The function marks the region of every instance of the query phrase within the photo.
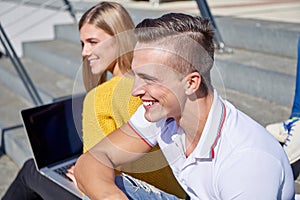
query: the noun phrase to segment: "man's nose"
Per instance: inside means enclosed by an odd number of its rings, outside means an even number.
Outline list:
[[[132,96],[140,96],[145,93],[145,87],[144,89],[145,83],[141,78],[140,78],[136,76],[135,75],[134,82],[132,89]]]

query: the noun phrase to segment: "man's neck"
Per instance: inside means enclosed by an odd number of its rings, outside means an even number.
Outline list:
[[[196,147],[200,139],[207,120],[213,101],[213,94],[212,92],[207,95],[207,96],[199,98],[193,101],[188,100],[184,109],[180,122],[179,122],[181,127],[182,127],[185,132],[186,136],[186,156],[188,157],[193,151]]]

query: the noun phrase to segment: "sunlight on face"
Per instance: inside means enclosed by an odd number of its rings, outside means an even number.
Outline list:
[[[91,24],[85,23],[80,30],[80,38],[82,46],[82,55],[83,59],[87,61],[89,67],[91,67],[92,74],[100,74],[107,70],[111,71],[115,62],[117,55],[117,46],[114,37],[110,35],[103,30]]]
[[[172,66],[168,66],[168,61],[171,57],[170,53],[165,52],[161,49],[153,48],[148,48],[147,45],[140,46],[138,44],[135,51],[133,60],[132,67],[135,77],[134,85],[132,91],[132,95],[140,97],[146,110],[145,117],[148,121],[157,121],[165,117],[180,118],[182,106],[184,105],[186,98],[184,90],[184,82],[180,74],[173,69]]]

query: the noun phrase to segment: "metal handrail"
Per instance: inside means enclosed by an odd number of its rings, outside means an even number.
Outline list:
[[[214,40],[216,44],[216,49],[220,52],[232,52],[232,50],[230,48],[226,47],[216,23],[214,17],[211,12],[206,0],[196,0],[198,7],[202,16],[202,17],[209,18],[215,30]]]
[[[10,59],[17,72],[23,83],[32,100],[35,105],[39,105],[43,104],[43,102],[36,88],[28,74],[23,64],[20,59],[17,55],[7,35],[0,22],[0,31],[1,35],[0,36],[0,40],[6,52],[6,54]]]
[[[73,19],[75,24],[77,23],[76,15],[72,5],[69,1],[70,0],[63,0],[63,1],[67,7],[67,9],[69,13]]]
[[[23,83],[30,97],[35,105],[39,105],[43,104],[43,102],[35,86],[27,72],[23,64],[20,59],[17,55],[15,50],[10,41],[5,31],[0,22],[0,42],[1,42],[3,46],[5,51],[5,55],[10,59],[19,76]],[[69,12],[75,23],[77,23],[77,21],[75,13],[71,4],[68,0],[62,0],[65,6],[62,8],[66,7],[66,10]],[[22,5],[30,2],[30,0],[22,0],[20,4],[18,5]],[[48,0],[43,4],[41,5],[46,6],[50,2],[57,1],[55,0]],[[7,11],[3,12],[6,13],[11,12],[7,10]]]

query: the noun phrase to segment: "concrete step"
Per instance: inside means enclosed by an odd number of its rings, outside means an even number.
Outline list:
[[[81,49],[80,45],[65,41],[56,39],[56,40],[41,41],[33,42],[27,42],[23,43],[24,57],[29,58],[44,65],[46,65],[59,72],[65,75],[74,79],[79,75],[78,77],[81,77]]]
[[[241,49],[232,49],[235,51],[231,54],[216,54],[215,59],[215,64],[212,77],[218,87],[223,86],[221,87],[227,88],[264,99],[287,107],[291,107],[294,95],[295,87],[295,79],[297,59],[286,57]]]
[[[250,19],[246,19],[227,17],[215,17],[217,25],[224,40],[227,45],[231,47],[241,48],[251,50],[284,56],[296,58],[297,56],[297,44],[300,33],[300,23],[288,23],[269,21]]]
[[[44,103],[51,102],[53,99],[72,94],[75,80],[60,73],[42,64],[27,58],[20,59],[21,60],[25,68],[33,83],[34,83],[39,94]],[[7,87],[16,94],[20,95],[28,101],[32,101],[30,97],[16,71],[11,63],[9,59],[1,59],[0,77],[0,81]]]
[[[20,127],[22,128],[15,129],[5,132],[4,136],[3,137],[4,142],[5,152],[16,164],[19,168],[21,168],[25,161],[33,157],[32,151],[26,134],[23,127]]]
[[[297,43],[300,32],[300,24],[269,21],[251,19],[247,19],[219,16],[215,16],[217,26],[227,47],[240,48],[245,49],[283,56],[295,58],[297,57]],[[158,17],[168,12],[169,11],[155,10],[127,7],[124,5],[127,9],[136,25],[145,18],[149,18]],[[74,24],[69,26],[57,25],[56,28],[56,32],[60,34],[55,36],[59,38],[78,43],[78,26]],[[82,13],[93,5],[93,3],[73,2],[73,6],[78,12]]]
[[[230,102],[240,110],[245,113],[264,126],[271,123],[278,122],[285,120],[289,117],[291,111],[291,107],[282,106],[282,105],[271,102],[265,99],[260,98],[244,93],[227,88],[226,88],[224,92],[223,88],[216,87],[217,90],[219,94],[221,94],[222,98],[227,100]]]
[[[23,98],[12,91],[2,84],[0,84],[0,89],[1,93],[0,98],[0,114],[1,112],[0,119],[0,144],[1,148],[4,148],[6,153],[11,157],[16,164],[20,167],[25,160],[30,156],[29,146],[22,127],[21,128],[13,129],[9,130],[9,128],[21,125],[22,124],[20,116],[20,110],[26,108],[33,106],[33,104],[27,101]]]
[[[64,2],[62,1],[55,1],[39,2],[42,3],[46,3],[42,6],[32,6],[32,4],[26,4],[31,2],[32,0],[29,1],[15,2],[11,0],[7,1],[1,0],[0,3],[0,12],[1,24],[12,43],[18,56],[22,56],[23,54],[22,47],[21,43],[25,41],[36,41],[49,39],[49,40],[54,38],[53,24],[59,24],[72,23],[73,21],[68,12],[59,9],[45,9],[46,4],[56,3],[58,5]],[[3,49],[1,45],[0,49]]]
[[[67,41],[78,45],[82,45],[80,43],[80,38],[79,34],[78,25],[76,24],[59,24],[61,25],[56,25],[54,26],[55,38],[59,40]]]
[[[33,106],[33,104],[15,93],[1,83],[0,86],[1,95],[0,96],[0,114],[1,112],[0,119],[0,129],[2,130],[3,128],[13,126],[21,123],[19,112],[22,109],[28,107]]]
[[[3,197],[7,189],[11,183],[12,181],[16,176],[18,172],[18,168],[17,166],[7,155],[3,154],[0,158],[0,178],[1,176],[0,183],[0,197]]]
[[[237,18],[233,17],[223,16],[214,16],[215,21],[221,35],[226,45],[230,47],[239,48],[268,53],[284,56],[296,58],[297,56],[297,44],[298,38],[300,34],[300,23],[288,23],[284,22],[268,21],[256,19]],[[124,5],[128,11],[136,24],[141,21],[145,18],[149,18],[158,17],[165,13],[169,13],[171,9],[161,10],[157,9],[141,8],[136,8],[128,6]],[[80,6],[77,6],[76,1],[73,4],[75,8],[80,10]],[[195,15],[199,15],[197,14],[191,12],[190,14]]]

